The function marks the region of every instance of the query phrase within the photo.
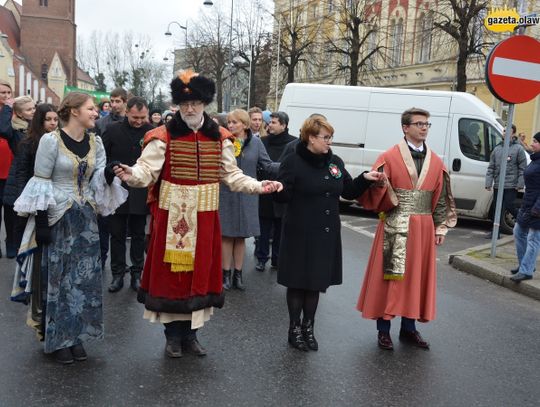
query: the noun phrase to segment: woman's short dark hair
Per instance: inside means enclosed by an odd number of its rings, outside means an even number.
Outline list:
[[[300,138],[303,143],[308,143],[310,136],[316,136],[320,133],[321,129],[327,130],[332,136],[334,133],[334,129],[327,120],[323,119],[323,118],[319,116],[317,117],[310,117],[304,122],[300,131]]]

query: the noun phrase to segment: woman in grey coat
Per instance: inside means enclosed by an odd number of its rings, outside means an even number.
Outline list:
[[[222,232],[222,252],[223,284],[224,290],[233,287],[241,290],[245,289],[242,279],[242,272],[245,250],[245,238],[259,235],[258,196],[245,194],[232,191],[222,183],[220,189],[219,215],[221,220]],[[228,128],[234,136],[235,154],[238,166],[247,175],[255,178],[258,167],[270,175],[277,175],[279,168],[279,163],[274,163],[269,157],[263,144],[259,138],[253,137],[250,128],[250,121],[249,114],[244,110],[238,109],[229,113],[227,117]],[[231,267],[234,267],[234,273],[231,272]]]

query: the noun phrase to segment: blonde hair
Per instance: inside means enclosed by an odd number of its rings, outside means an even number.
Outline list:
[[[1,85],[8,87],[11,91],[12,89],[12,87],[10,83],[2,79],[0,79],[0,85]]]
[[[242,109],[236,109],[230,112],[229,112],[227,116],[227,120],[229,120],[229,118],[233,118],[238,120],[241,122],[249,129],[251,124],[250,117],[247,111],[246,111]]]
[[[13,107],[13,111],[18,115],[18,114],[22,113],[22,109],[25,104],[30,103],[34,103],[33,99],[31,97],[27,96],[19,96],[14,99]]]
[[[314,116],[316,117],[311,117],[305,120],[300,131],[300,138],[303,143],[308,143],[310,136],[316,136],[320,133],[321,129],[325,129],[333,136],[334,132],[334,128],[329,124],[329,122],[320,116]]]
[[[262,122],[260,127],[259,134],[260,137],[266,137],[267,135],[267,133],[265,127],[265,123],[263,118],[263,114],[262,110],[258,107],[253,107],[249,109],[248,114],[249,112],[250,122],[252,114],[257,114],[255,113],[261,114],[261,118]]]

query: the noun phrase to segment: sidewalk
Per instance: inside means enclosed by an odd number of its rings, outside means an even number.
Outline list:
[[[513,236],[508,236],[498,240],[497,247],[496,258],[490,258],[491,250],[491,242],[465,250],[451,254],[449,257],[449,262],[453,267],[457,269],[487,280],[525,295],[540,301],[540,277],[539,272],[535,273],[532,280],[524,281],[520,283],[515,283],[510,280],[511,275],[510,270],[517,267],[517,260],[516,256]],[[540,270],[540,262],[537,258],[537,270]]]

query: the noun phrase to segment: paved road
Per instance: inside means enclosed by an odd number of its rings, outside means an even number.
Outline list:
[[[248,292],[230,292],[226,304],[200,332],[200,339],[210,352],[206,358],[185,357],[176,361],[163,356],[164,340],[161,327],[141,320],[142,307],[136,303],[134,293],[126,289],[114,295],[105,293],[106,340],[88,345],[89,360],[66,367],[60,366],[44,356],[30,329],[24,325],[26,307],[8,301],[13,264],[10,260],[0,259],[0,292],[4,293],[0,309],[0,406],[179,406],[479,406],[538,406],[540,402],[540,303],[447,266],[446,253],[485,242],[483,236],[489,226],[476,222],[465,222],[450,233],[447,243],[439,252],[438,319],[419,328],[432,345],[430,352],[397,344],[397,329],[393,328],[396,345],[394,353],[377,349],[374,322],[361,319],[355,307],[376,221],[373,217],[353,208],[343,215],[344,284],[330,289],[321,298],[315,327],[320,346],[319,352],[302,353],[288,347],[286,340],[288,321],[283,287],[276,285],[274,272],[257,273],[249,255],[245,269]]]

